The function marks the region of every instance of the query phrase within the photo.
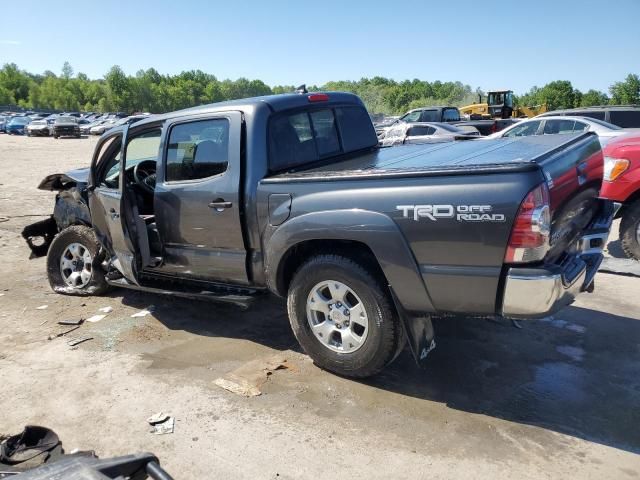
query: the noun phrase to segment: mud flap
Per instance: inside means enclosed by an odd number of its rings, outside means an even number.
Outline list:
[[[431,319],[429,315],[418,316],[414,316],[406,312],[398,300],[392,288],[390,288],[395,305],[400,318],[403,323],[412,354],[418,366],[422,368],[426,367],[426,360],[428,355],[435,347],[434,331]]]
[[[50,245],[58,231],[56,222],[52,215],[48,218],[26,226],[22,231],[21,235],[26,241],[32,252],[31,258],[46,256]]]

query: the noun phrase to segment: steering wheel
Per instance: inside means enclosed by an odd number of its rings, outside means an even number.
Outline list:
[[[133,176],[136,183],[138,185],[146,192],[153,194],[155,189],[157,176],[156,171],[156,160],[144,160],[135,165],[133,172]]]

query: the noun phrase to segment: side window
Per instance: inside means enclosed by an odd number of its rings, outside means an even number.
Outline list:
[[[221,174],[228,169],[229,123],[227,119],[212,119],[174,125],[170,130],[166,161],[166,181],[180,181],[201,179]]]
[[[605,111],[582,111],[584,112],[577,111],[579,112],[572,112],[570,113],[571,115],[580,116],[602,120],[605,120]]]
[[[160,143],[161,129],[157,129],[147,131],[128,140],[126,148],[126,160],[125,169],[127,170],[141,162],[147,160],[157,160]]]
[[[588,130],[588,125],[582,122],[576,121],[573,130],[575,132],[580,132]]]
[[[440,120],[438,117],[439,110],[425,110],[422,112],[421,121],[424,122],[439,122]]]
[[[96,165],[96,170],[98,173],[97,185],[101,187],[119,189],[119,184],[120,162],[121,158],[120,154],[121,136],[117,135],[107,140],[101,147]]]
[[[610,113],[610,123],[618,126],[624,128],[640,128],[640,110],[630,110],[626,111],[622,110],[611,110]]]
[[[414,126],[410,128],[409,128],[407,132],[407,136],[423,136],[432,135],[435,133],[436,129],[432,127],[428,126]]]
[[[540,121],[533,121],[529,122],[526,122],[520,125],[515,126],[514,128],[504,134],[503,137],[512,137],[529,136],[536,135],[540,125]]]
[[[575,121],[571,120],[546,120],[543,133],[546,135],[549,134],[565,134],[574,132],[573,131]]]
[[[407,114],[402,117],[401,118],[402,121],[407,122],[415,122],[419,121],[422,113],[421,109],[417,111],[414,111]]]

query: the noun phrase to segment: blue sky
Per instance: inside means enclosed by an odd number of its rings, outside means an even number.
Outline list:
[[[351,80],[378,75],[396,79],[455,80],[483,89],[510,88],[519,93],[557,79],[569,80],[582,91],[592,88],[607,91],[609,85],[631,73],[640,73],[640,0],[547,0],[355,1],[291,2],[279,1],[132,0],[86,1],[3,1],[0,34],[0,63],[13,62],[30,72],[59,71],[67,59],[76,72],[84,72],[93,78],[100,77],[115,63],[130,74],[152,66],[162,73],[174,73],[197,68],[221,78],[258,78],[269,84],[321,84],[330,80]]]

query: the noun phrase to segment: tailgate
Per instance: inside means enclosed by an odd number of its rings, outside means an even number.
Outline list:
[[[544,159],[538,161],[543,170],[550,193],[550,204],[552,215],[550,250],[546,258],[551,263],[573,248],[598,213],[601,206],[598,198],[603,171],[603,156],[598,137],[594,134],[576,136],[574,140],[547,153]]]

